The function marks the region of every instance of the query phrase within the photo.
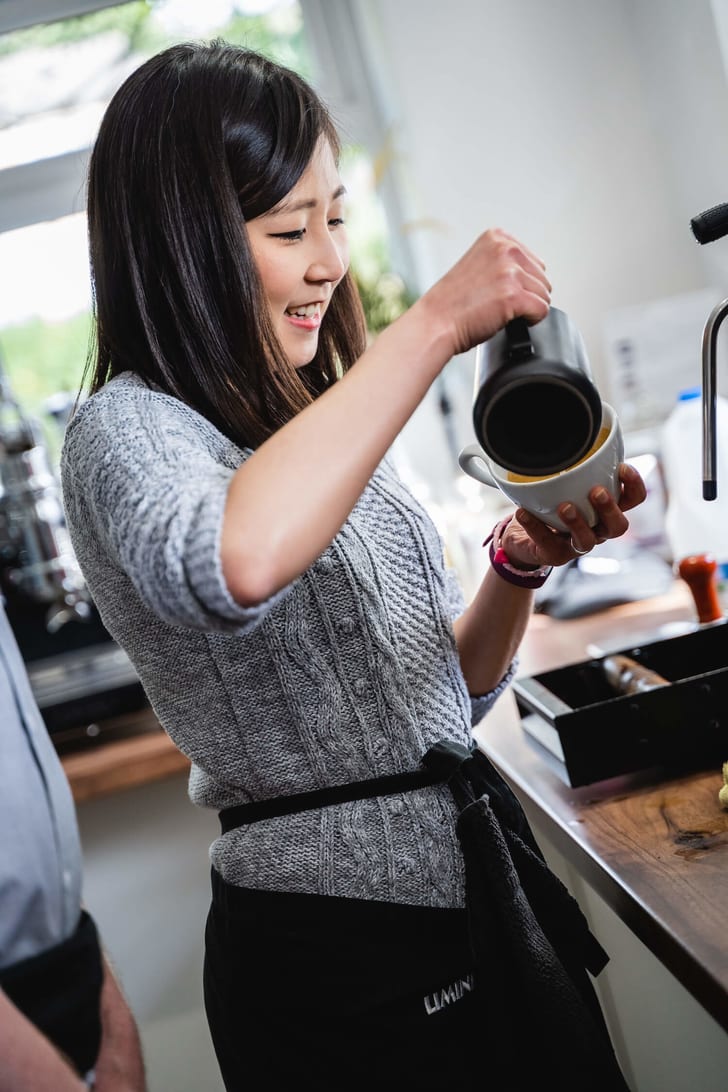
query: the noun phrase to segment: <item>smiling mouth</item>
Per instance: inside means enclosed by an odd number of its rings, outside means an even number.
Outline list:
[[[293,307],[286,309],[286,314],[291,317],[302,319],[307,319],[320,318],[321,312],[321,304],[317,303],[301,307]]]

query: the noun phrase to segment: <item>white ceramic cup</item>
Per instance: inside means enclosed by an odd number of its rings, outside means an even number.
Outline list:
[[[555,529],[561,531],[569,530],[555,511],[562,502],[569,501],[577,507],[590,526],[596,525],[597,516],[588,498],[589,491],[601,484],[616,500],[620,494],[621,487],[618,475],[618,468],[624,457],[624,444],[622,431],[616,413],[611,406],[603,401],[601,428],[595,444],[579,462],[558,473],[542,477],[528,477],[514,474],[493,461],[476,442],[468,445],[461,450],[457,461],[463,471],[484,484],[498,488],[515,506],[524,508]]]

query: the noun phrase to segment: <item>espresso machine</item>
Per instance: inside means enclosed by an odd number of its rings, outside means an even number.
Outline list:
[[[85,583],[72,548],[64,516],[59,485],[40,423],[23,411],[0,364],[0,593],[28,672],[32,690],[47,727],[59,750],[83,745],[104,735],[97,723],[143,707],[147,701],[132,663],[105,629]]]

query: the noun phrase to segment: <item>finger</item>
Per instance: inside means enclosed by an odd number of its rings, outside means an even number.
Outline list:
[[[543,269],[529,258],[522,255],[517,254],[513,256],[515,260],[511,266],[511,273],[514,280],[522,291],[535,294],[546,303],[550,302],[552,289],[551,284]]]
[[[513,319],[521,318],[526,320],[528,325],[533,325],[541,321],[547,316],[549,309],[550,297],[546,294],[526,289],[519,284],[514,292],[510,292],[504,310],[502,318],[502,326]]]
[[[619,537],[627,531],[629,524],[622,507],[622,500],[618,504],[604,487],[598,486],[590,491],[589,498],[597,516],[597,524],[591,531],[595,538],[602,536],[606,538],[614,538]]]
[[[534,325],[544,320],[548,314],[550,297],[536,294],[537,293],[530,293],[523,296],[523,303],[518,309],[514,317],[521,317],[525,319],[529,325]]]
[[[566,537],[570,548],[574,556],[580,556],[590,551],[597,543],[597,536],[577,507],[568,501],[558,507],[557,511],[559,516],[568,529]]]
[[[493,253],[497,258],[506,281],[518,286],[519,290],[529,291],[534,290],[540,298],[548,302],[551,294],[551,283],[545,272],[545,264],[536,254],[509,233],[497,229],[485,233],[484,237],[488,245],[493,244]]]
[[[627,463],[621,463],[618,469],[619,478],[622,484],[622,494],[618,505],[622,511],[627,511],[637,506],[645,500],[647,493],[646,486],[640,474],[634,467]]]
[[[574,555],[568,539],[559,534],[532,514],[519,507],[515,513],[514,517],[526,533],[534,545],[534,551],[540,564],[561,565],[573,559]]]
[[[547,278],[536,275],[525,269],[521,274],[523,289],[537,296],[546,303],[550,303],[551,293],[551,287]]]
[[[573,537],[570,537],[570,546],[573,552],[574,556],[578,558],[589,554],[593,547],[588,546],[582,549],[578,545],[575,541]]]
[[[513,276],[511,282],[516,291],[509,294],[508,305],[508,318],[524,318],[529,325],[537,324],[547,316],[550,305],[550,289],[537,278],[518,270]]]
[[[604,488],[597,486],[590,493],[589,498],[597,518],[596,523],[591,527],[581,513],[574,505],[567,502],[559,507],[558,514],[568,529],[571,548],[578,557],[609,539],[621,537],[629,529],[629,523],[621,508]]]
[[[546,263],[527,246],[509,232],[500,229],[499,233],[503,238],[507,239],[516,244],[518,251],[534,265],[545,271]]]

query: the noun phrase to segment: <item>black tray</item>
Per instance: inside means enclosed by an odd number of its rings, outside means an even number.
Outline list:
[[[676,772],[719,765],[728,761],[728,624],[724,619],[679,636],[610,653],[626,655],[669,680],[671,685],[631,695],[616,695],[605,677],[601,658],[582,661],[562,668],[513,681],[513,687],[524,728],[563,761],[570,785],[574,787],[662,765]]]

